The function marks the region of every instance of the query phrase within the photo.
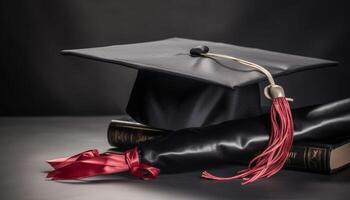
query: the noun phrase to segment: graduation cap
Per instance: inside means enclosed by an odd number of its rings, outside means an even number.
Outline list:
[[[220,123],[225,121],[258,116],[269,112],[271,102],[264,96],[264,88],[269,84],[264,74],[257,70],[244,64],[227,59],[210,56],[195,56],[196,52],[190,53],[191,49],[200,46],[210,47],[209,53],[214,53],[231,56],[257,64],[266,68],[276,80],[277,83],[281,83],[288,96],[293,97],[295,101],[291,104],[291,108],[298,108],[330,102],[334,97],[331,91],[322,91],[319,87],[327,78],[326,67],[336,66],[337,62],[327,60],[304,57],[251,48],[241,47],[233,45],[213,42],[174,38],[159,41],[143,43],[61,51],[63,54],[79,56],[105,62],[114,63],[117,68],[123,66],[138,69],[138,73],[127,107],[126,112],[136,121],[153,127],[168,130],[176,130],[191,127],[200,127]],[[307,73],[312,69],[313,73]]]
[[[317,86],[317,80],[323,81],[322,77],[317,79],[318,73],[313,73],[312,77],[304,76],[303,83],[292,82],[289,78],[294,74],[313,69],[336,66],[337,62],[325,60],[292,55],[257,49],[212,42],[174,38],[158,41],[134,44],[71,50],[63,50],[63,54],[74,55],[134,68],[139,70],[127,108],[127,113],[137,121],[150,126],[167,130],[176,130],[184,128],[205,126],[231,120],[254,117],[271,111],[271,131],[268,145],[265,150],[251,161],[247,169],[232,177],[218,177],[206,172],[201,176],[209,179],[222,180],[241,178],[249,183],[263,177],[270,177],[279,171],[283,166],[286,160],[293,141],[293,121],[290,107],[297,108],[323,103],[332,99],[328,91],[324,98],[318,98],[323,92]],[[126,160],[137,157],[138,152],[136,147],[134,151],[125,153]],[[313,80],[312,86],[306,88],[302,87],[309,78]],[[275,80],[276,76],[280,82],[291,82],[282,88]],[[292,98],[297,99],[290,106],[288,102]],[[142,176],[142,172],[136,172],[136,176]],[[285,97],[284,88],[290,96]],[[148,173],[153,174],[153,167]],[[134,168],[129,166],[132,172]]]

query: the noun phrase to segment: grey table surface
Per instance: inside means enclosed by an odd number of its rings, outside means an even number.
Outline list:
[[[202,199],[279,199],[350,199],[350,169],[345,170],[333,175],[326,175],[288,170],[284,170],[272,178],[260,181],[247,186],[241,186],[239,181],[220,182],[204,180],[199,178],[199,171],[178,174],[164,175],[159,176],[156,180],[144,181],[133,178],[127,174],[102,176],[84,181],[62,182],[49,181],[45,179],[46,174],[51,168],[44,161],[48,159],[71,155],[92,148],[96,148],[102,151],[108,150],[109,146],[106,139],[106,131],[110,121],[115,116],[105,116],[101,117],[22,117],[0,118],[0,132],[1,136],[0,145],[0,200],[17,199],[31,199],[35,200],[48,199],[52,200],[61,199],[82,199],[86,200],[93,199],[120,199],[124,200],[135,199]],[[229,166],[217,170],[215,172],[231,174],[242,166]]]

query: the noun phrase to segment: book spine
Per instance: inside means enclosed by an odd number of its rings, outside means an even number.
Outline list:
[[[108,128],[107,136],[109,144],[112,146],[123,149],[127,149],[135,147],[137,145],[142,142],[158,138],[163,137],[168,134],[164,131],[156,129],[146,127],[142,127],[130,125],[111,122]]]
[[[288,157],[288,160],[286,161],[285,168],[304,170],[315,172],[324,173],[331,173],[329,162],[330,149],[326,147],[317,147],[305,144],[299,144],[297,145],[293,145]]]
[[[327,173],[331,173],[329,163],[329,159],[330,149],[326,147],[317,147],[306,144],[297,144],[292,147],[285,165],[285,168],[291,169],[313,171],[311,172]],[[122,125],[119,123],[114,123],[112,121],[108,129],[108,141],[110,145],[118,148],[125,149],[132,148],[145,141],[163,137],[170,133],[165,131],[144,127],[140,127],[129,125]]]

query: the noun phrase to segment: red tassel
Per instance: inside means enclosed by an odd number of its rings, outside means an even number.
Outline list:
[[[96,149],[86,151],[70,157],[62,158],[55,159],[46,161],[56,170],[48,173],[47,178],[54,180],[79,179],[98,175],[107,174],[117,173],[129,171],[132,175],[138,177],[142,179],[152,179],[158,176],[160,172],[159,169],[146,164],[141,163],[138,156],[138,152],[137,148],[135,148],[130,150],[123,153],[108,152],[100,154]]]
[[[259,155],[254,158],[250,162],[246,170],[239,171],[237,175],[230,177],[220,177],[213,175],[206,171],[202,172],[202,177],[207,179],[218,180],[222,180],[243,179],[242,185],[254,182],[258,179],[272,176],[282,169],[286,161],[293,142],[293,132],[294,130],[292,116],[289,104],[285,97],[280,97],[273,99],[271,110],[271,122],[272,128],[267,148]]]

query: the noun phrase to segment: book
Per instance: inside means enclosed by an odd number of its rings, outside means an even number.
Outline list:
[[[340,170],[350,165],[350,140],[346,138],[338,138],[334,139],[329,139],[326,141],[316,141],[318,140],[311,141],[299,142],[293,145],[292,150],[290,151],[286,165],[287,168],[305,170],[316,172],[325,173],[331,174]]]
[[[163,130],[150,127],[134,121],[130,118],[122,118],[124,119],[112,120],[108,128],[107,135],[108,141],[110,145],[116,147],[120,149],[128,149],[133,147],[137,145],[141,142],[157,138],[167,136],[168,132]]]
[[[333,140],[322,141],[312,140],[294,143],[284,167],[290,169],[301,170],[322,173],[331,174],[350,165],[350,140],[346,138],[331,139]],[[133,148],[142,142],[159,138],[165,137],[172,132],[147,126],[134,121],[130,118],[122,118],[124,119],[112,120],[108,128],[108,141],[111,146],[123,149]]]

